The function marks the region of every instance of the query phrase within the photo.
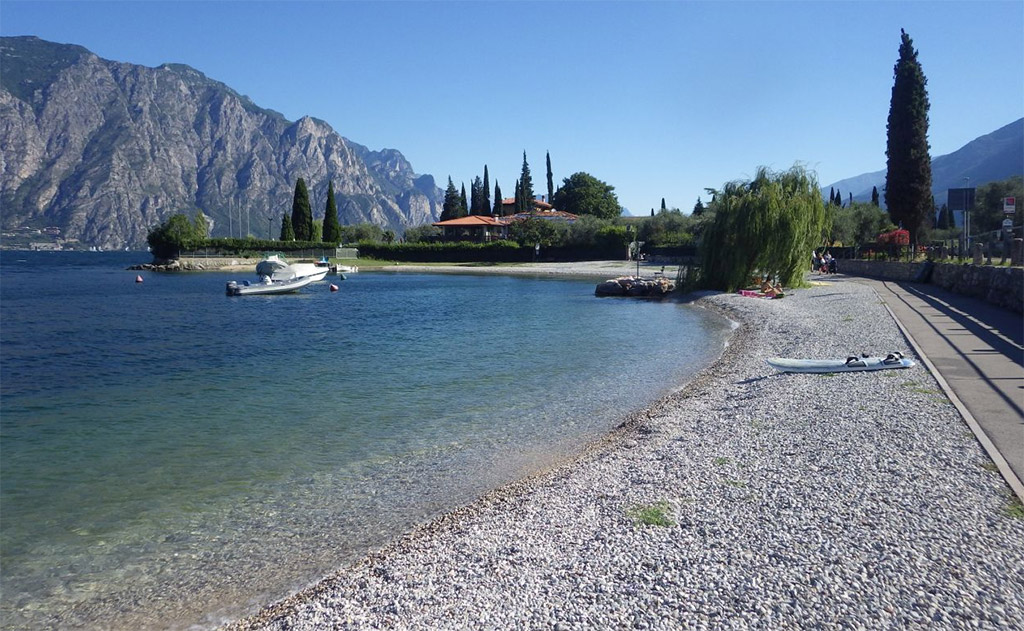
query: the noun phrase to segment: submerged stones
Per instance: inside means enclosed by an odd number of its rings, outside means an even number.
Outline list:
[[[595,295],[600,296],[654,296],[658,297],[666,295],[675,289],[675,283],[667,278],[663,277],[648,278],[629,276],[624,276],[604,281],[596,286]]]

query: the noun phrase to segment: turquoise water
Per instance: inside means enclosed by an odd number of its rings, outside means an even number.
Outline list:
[[[141,285],[126,265],[146,260],[145,254],[3,253],[0,262],[0,551],[3,628],[180,628],[210,626],[305,585],[413,526],[565,456],[681,383],[718,356],[729,333],[728,323],[702,310],[676,303],[594,298],[592,281],[453,275],[352,274],[333,294],[324,282],[287,296],[226,297],[223,284],[248,274],[143,274]]]

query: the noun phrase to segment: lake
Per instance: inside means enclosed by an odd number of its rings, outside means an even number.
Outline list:
[[[293,295],[226,297],[225,282],[255,278],[255,272],[170,274],[127,271],[129,264],[149,261],[146,253],[56,253],[3,251],[0,258],[0,556],[3,599],[0,608],[4,628],[209,628],[300,588],[409,529],[510,481],[550,466],[685,382],[719,356],[732,330],[729,322],[706,310],[675,302],[594,297],[594,280],[364,272],[312,285]]]

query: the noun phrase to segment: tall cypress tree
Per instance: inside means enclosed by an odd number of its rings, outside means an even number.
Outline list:
[[[481,214],[487,214],[491,211],[490,198],[490,189],[488,169],[487,165],[485,163],[482,186],[482,207],[483,209]]]
[[[521,196],[522,190],[521,186],[521,182],[518,178],[515,183],[514,196],[514,213],[517,214],[523,212],[523,206]]]
[[[534,203],[535,195],[529,166],[527,162],[526,153],[524,149],[522,171],[520,182],[520,197],[524,212],[532,212],[534,209]]]
[[[493,213],[491,213],[495,216],[502,216],[504,213],[502,196],[500,187],[496,179],[495,183],[494,202]]]
[[[553,177],[550,156],[548,151],[546,155],[547,179],[547,193],[548,195],[547,200],[551,204],[554,197],[554,192]]]
[[[462,182],[461,189],[461,193],[460,202],[461,214],[458,216],[463,217],[469,215],[469,209],[465,186]]]
[[[662,198],[661,202],[661,206],[660,210],[662,211],[666,211],[667,210],[665,198]]]
[[[932,178],[928,138],[928,113],[930,106],[926,87],[927,81],[910,37],[902,28],[898,60],[894,67],[894,80],[887,126],[887,168],[884,194],[889,214],[893,223],[901,226],[910,232],[911,243],[916,243],[925,219],[935,209],[931,192]]]
[[[872,205],[878,207],[880,203],[879,193],[876,186],[873,186],[871,201]]]
[[[293,200],[291,220],[295,240],[300,241],[308,241],[312,239],[313,225],[312,212],[307,187],[303,178],[298,178],[295,189]]]
[[[323,227],[323,241],[329,243],[338,244],[341,240],[341,231],[338,219],[333,182],[332,180],[329,184]]]
[[[454,185],[450,176],[449,176],[440,218],[440,221],[445,221],[459,217],[459,208],[461,204],[459,194]]]
[[[284,242],[293,241],[295,240],[295,236],[291,220],[289,214],[283,214],[280,235],[280,240]]]
[[[835,191],[834,187],[830,187],[830,196],[829,205],[835,206]]]

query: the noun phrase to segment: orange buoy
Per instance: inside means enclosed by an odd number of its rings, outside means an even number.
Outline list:
[[[331,292],[337,292],[339,288],[338,287],[337,285],[333,284],[331,284],[330,287],[329,286]]]
[[[141,275],[137,275],[135,281],[137,283],[142,283],[143,281],[143,279]]]

